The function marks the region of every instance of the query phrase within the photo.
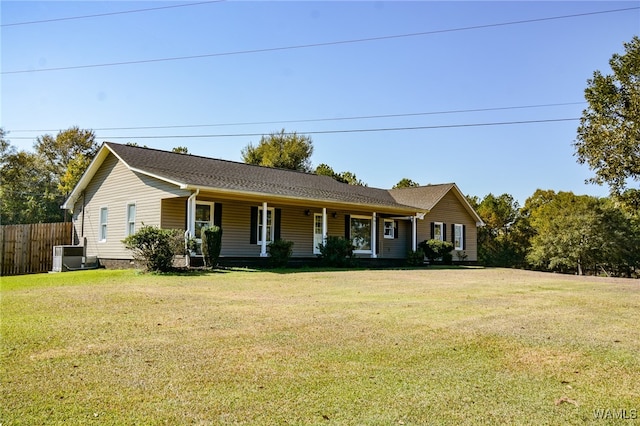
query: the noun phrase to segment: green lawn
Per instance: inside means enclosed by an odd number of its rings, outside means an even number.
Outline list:
[[[633,424],[640,421],[640,282],[578,277],[499,269],[433,269],[414,270],[258,272],[238,271],[182,275],[143,275],[133,271],[104,270],[1,278],[0,423],[4,425],[67,424],[345,424],[349,425],[474,424]],[[606,419],[595,419],[594,409],[599,411]]]

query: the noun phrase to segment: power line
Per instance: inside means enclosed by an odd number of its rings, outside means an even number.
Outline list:
[[[318,134],[358,133],[423,130],[455,128],[480,127],[511,125],[515,125],[558,122],[577,121],[581,119],[577,118],[559,118],[557,119],[548,119],[500,122],[472,123],[443,125],[402,127],[375,128],[369,129],[353,129],[333,130],[311,131],[297,131],[294,133],[307,135]],[[141,139],[152,139],[187,138],[191,139],[198,138],[213,138],[254,137],[263,136],[265,133],[238,133],[234,134],[211,134],[189,135],[137,135],[123,136],[97,136],[98,138],[107,140],[112,139],[128,139],[132,140]],[[33,139],[29,137],[18,137],[12,139]],[[285,132],[284,135],[290,135],[295,132]]]
[[[446,33],[499,27],[547,21],[573,18],[603,14],[620,12],[640,9],[640,6],[625,8],[601,11],[532,19],[454,28],[421,32],[373,37],[296,45],[234,51],[185,56],[105,63],[48,68],[6,71],[0,73],[5,75],[68,70],[141,64],[186,60],[228,56],[271,52],[341,45],[423,36]]]
[[[462,113],[525,109],[585,104],[585,101],[577,102],[557,103],[517,106],[496,107],[484,108],[452,110],[409,113],[386,114],[376,115],[306,119],[244,122],[204,124],[173,125],[159,126],[143,126],[91,128],[94,131],[117,130],[140,130],[163,129],[189,128],[208,127],[224,127],[254,125],[302,123],[318,122],[358,120],[365,119],[396,118],[419,116],[453,114]],[[20,129],[18,130],[9,130],[8,133],[41,132],[54,132],[61,129]]]
[[[209,1],[205,1],[194,3],[179,4],[175,5],[150,8],[138,9],[114,12],[77,16],[47,19],[41,20],[20,22],[4,24],[1,24],[0,27],[7,27],[28,25],[46,23],[62,21],[83,19],[100,17],[135,13],[139,13],[159,10],[194,6],[198,5],[222,2],[226,0],[211,0]]]

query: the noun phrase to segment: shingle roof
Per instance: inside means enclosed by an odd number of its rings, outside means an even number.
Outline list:
[[[452,191],[466,210],[476,221],[479,225],[483,225],[483,221],[464,196],[455,183],[448,183],[444,184],[430,185],[417,187],[396,189],[392,189],[388,191],[391,195],[398,203],[415,207],[424,211],[431,211],[439,201],[448,193]]]
[[[376,206],[383,206],[409,211],[413,206],[408,206],[398,200],[387,190],[369,187],[350,185],[339,182],[330,177],[288,170],[257,166],[241,163],[198,156],[119,144],[109,142],[104,144],[130,168],[188,187],[195,187],[261,194],[319,201],[327,201]]]
[[[393,189],[388,191],[391,195],[398,203],[430,210],[436,205],[438,201],[448,193],[455,185],[451,182],[446,184],[441,184],[416,187]]]

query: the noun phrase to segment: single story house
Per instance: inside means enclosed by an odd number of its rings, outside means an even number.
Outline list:
[[[221,263],[267,257],[267,243],[277,239],[294,241],[293,259],[317,258],[319,244],[328,236],[346,237],[353,242],[357,257],[380,259],[403,259],[423,240],[437,238],[454,242],[454,262],[463,258],[455,255],[464,253],[466,261],[477,261],[477,227],[483,225],[480,218],[454,183],[388,190],[342,183],[327,176],[251,165],[199,156],[106,142],[102,147],[62,207],[72,212],[76,244],[85,244],[86,256],[95,256],[106,266],[129,266],[132,255],[121,242],[126,236],[139,230],[143,224],[184,231],[185,237],[199,239],[202,228],[216,224],[223,229]]]

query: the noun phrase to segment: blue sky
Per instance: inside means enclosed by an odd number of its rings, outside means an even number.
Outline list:
[[[185,145],[192,154],[241,161],[241,148],[260,140],[260,135],[284,129],[310,135],[314,144],[313,165],[328,163],[336,172],[351,171],[370,186],[389,188],[405,176],[421,184],[455,182],[466,195],[510,194],[522,204],[537,188],[605,196],[608,188],[583,183],[592,173],[587,166],[577,164],[572,153],[578,121],[548,121],[579,118],[584,107],[584,88],[595,70],[610,73],[609,60],[614,52],[623,53],[623,44],[640,33],[640,9],[596,14],[592,13],[640,6],[640,1],[628,2],[480,2],[357,2],[257,2],[231,1],[196,4],[196,0],[182,2],[69,2],[3,1],[1,5],[1,121],[11,143],[21,149],[31,149],[37,136],[75,126],[95,130],[98,141],[133,142],[162,150]],[[58,20],[64,18],[103,14],[110,15]],[[528,121],[541,122],[494,125]]]

